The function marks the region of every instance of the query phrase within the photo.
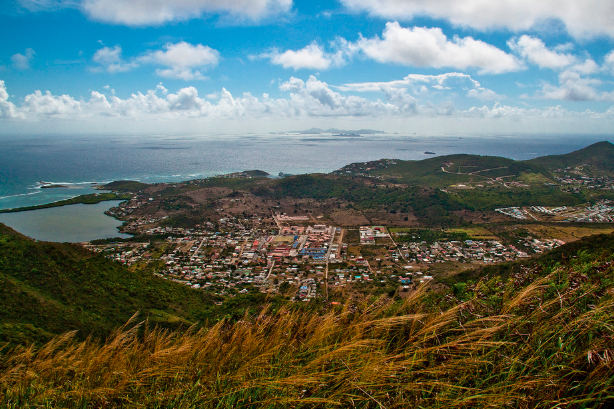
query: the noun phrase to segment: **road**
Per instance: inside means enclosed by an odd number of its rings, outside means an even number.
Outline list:
[[[336,228],[333,228],[333,232],[329,243],[328,250],[325,257],[326,264],[325,271],[325,281],[326,299],[328,302],[328,277],[329,265],[330,255],[331,249],[333,244],[336,231]]]

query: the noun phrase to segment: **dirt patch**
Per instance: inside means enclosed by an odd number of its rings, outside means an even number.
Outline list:
[[[185,195],[191,198],[195,203],[200,204],[207,204],[211,200],[215,200],[228,195],[234,191],[228,188],[222,187],[212,187],[210,188],[204,188],[189,192],[185,193]]]
[[[349,209],[345,209],[343,210],[338,210],[334,211],[329,214],[329,218],[333,223],[334,225],[341,226],[358,226],[369,225],[370,221],[367,219],[363,213],[357,210]]]
[[[527,225],[517,226],[525,229],[536,237],[547,238],[553,238],[565,241],[567,243],[575,241],[588,236],[600,234],[608,234],[614,232],[614,226],[610,227],[580,226],[541,225],[535,225]]]

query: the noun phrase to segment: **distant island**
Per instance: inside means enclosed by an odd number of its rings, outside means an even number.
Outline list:
[[[335,136],[356,136],[367,135],[382,134],[386,134],[386,132],[377,130],[368,129],[350,130],[346,130],[334,128],[330,128],[325,130],[320,128],[312,128],[307,130],[297,131],[291,131],[286,133],[292,133],[308,135],[328,134],[332,134]]]
[[[61,188],[68,188],[68,186],[59,184],[52,184],[48,185],[42,185],[41,188],[44,189]]]

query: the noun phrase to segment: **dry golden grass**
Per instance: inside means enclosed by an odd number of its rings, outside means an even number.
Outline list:
[[[400,304],[381,298],[318,313],[284,309],[274,314],[266,308],[257,316],[247,316],[235,323],[220,322],[210,328],[174,333],[152,328],[135,317],[103,343],[92,340],[77,343],[70,332],[37,349],[25,346],[6,353],[0,362],[0,403],[6,408],[110,408],[117,407],[140,408],[309,408],[313,407],[366,408],[475,408],[479,407],[548,408],[589,408],[614,402],[614,304],[611,291],[602,278],[614,275],[608,263],[595,283],[583,279],[581,274],[569,268],[556,268],[545,278],[530,281],[530,272],[502,284],[484,280],[474,286],[474,297],[464,303],[450,295],[436,300],[423,286]]]

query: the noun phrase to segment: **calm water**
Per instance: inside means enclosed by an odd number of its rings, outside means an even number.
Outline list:
[[[546,155],[567,153],[612,137],[596,136],[478,136],[472,137],[409,135],[382,135],[355,137],[337,137],[329,135],[251,135],[152,136],[0,136],[0,209],[36,205],[94,192],[92,184],[124,179],[139,180],[145,182],[179,181],[238,171],[260,169],[276,175],[280,172],[291,174],[330,172],[352,162],[360,162],[385,158],[417,160],[426,158],[425,151],[434,152],[438,155],[461,153],[502,156],[518,160],[523,160]],[[73,241],[82,239],[65,238],[58,233],[61,223],[50,226],[57,211],[59,217],[73,207],[53,209],[40,214],[39,232],[56,231],[50,237]],[[57,189],[40,189],[40,181],[65,185]],[[89,218],[98,208],[88,206],[83,219]],[[10,215],[24,222],[31,216]],[[101,204],[100,213],[107,208],[109,204]],[[25,225],[16,229],[25,233]],[[113,220],[102,215],[107,222]],[[83,227],[88,222],[79,222]]]
[[[54,208],[36,210],[23,212],[0,214],[0,223],[3,223],[25,235],[38,240],[62,242],[80,242],[103,238],[118,237],[131,237],[128,235],[120,234],[117,229],[121,222],[104,214],[105,210],[117,205],[120,201],[110,201],[91,205],[79,204]]]

